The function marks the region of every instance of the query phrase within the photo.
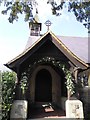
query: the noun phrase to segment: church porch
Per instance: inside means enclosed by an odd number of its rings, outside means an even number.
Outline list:
[[[30,101],[30,105],[31,103],[40,102],[50,102],[57,103],[58,106],[59,100],[60,102],[62,96],[65,96],[66,98],[67,94],[65,83],[65,77],[63,71],[60,69],[58,72],[53,68],[49,65],[39,65],[33,72],[31,78],[29,80],[30,85],[29,83],[28,94],[28,100]]]

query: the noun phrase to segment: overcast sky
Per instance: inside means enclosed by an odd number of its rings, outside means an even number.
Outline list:
[[[2,6],[1,8],[0,6],[0,64],[3,64],[7,62],[13,58],[15,57],[22,52],[25,47],[26,44],[29,36],[29,27],[28,23],[27,23],[23,21],[24,17],[21,15],[18,21],[19,22],[15,22],[12,24],[10,24],[7,19],[8,19],[8,16],[4,15],[5,16],[1,15]],[[53,15],[52,16],[50,5],[47,5],[44,1],[46,0],[40,0],[40,2],[38,6],[38,10],[39,14],[38,14],[40,21],[42,24],[42,30],[41,32],[42,34],[46,32],[47,30],[47,28],[44,23],[45,23],[45,21],[49,19],[52,23],[50,29],[54,34],[64,36],[75,36],[88,37],[87,29],[82,25],[82,23],[77,22],[75,16],[71,13],[66,12],[66,10],[64,10],[61,12],[62,14],[61,16],[57,17]]]

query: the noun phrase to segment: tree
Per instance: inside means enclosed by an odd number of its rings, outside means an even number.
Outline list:
[[[68,10],[68,12],[73,12],[76,17],[77,21],[82,22],[84,26],[88,29],[90,29],[90,0],[87,1],[89,2],[81,2],[84,0],[78,0],[72,1],[74,0],[69,0],[68,2],[65,0],[59,0],[62,1],[57,3],[56,1],[52,0],[48,0],[47,2],[47,0],[45,1],[49,4],[51,4],[52,8],[52,14],[57,16],[62,15],[58,12],[61,10],[65,7],[67,6]],[[0,3],[4,3],[4,7],[5,5],[6,9],[2,11],[2,14],[7,14],[7,12],[10,12],[10,14],[8,19],[10,23],[13,23],[14,19],[15,20],[17,21],[19,17],[18,15],[20,14],[24,14],[25,16],[25,21],[31,21],[29,22],[33,21],[33,14],[32,12],[34,7],[37,8],[35,7],[39,4],[34,0],[24,0],[20,1],[18,0],[14,1],[10,0],[12,1],[9,0],[9,2],[5,0],[0,0]]]
[[[33,7],[37,5],[37,2],[34,0],[21,0],[23,1],[15,0],[17,1],[10,0],[8,1],[4,0],[0,0],[0,3],[3,4],[4,4],[5,10],[2,10],[2,14],[7,14],[9,11],[9,18],[8,19],[10,23],[14,23],[13,22],[15,19],[17,21],[19,17],[19,14],[24,14],[25,15],[25,19],[23,20],[28,21],[32,21],[33,19],[33,14],[32,13]]]
[[[77,21],[84,23],[83,24],[89,31],[90,33],[90,0],[87,1],[89,2],[81,2],[84,0],[75,0],[77,1],[70,0],[67,2],[66,2],[63,0],[61,0],[63,1],[58,4],[52,0],[49,0],[48,3],[51,4],[52,8],[52,12],[54,16],[55,14],[57,16],[62,14],[57,11],[59,11],[63,9],[65,7],[69,8],[68,9],[67,8],[68,12],[73,12],[76,17]]]

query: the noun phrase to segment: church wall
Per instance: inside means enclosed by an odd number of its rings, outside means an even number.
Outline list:
[[[78,75],[79,78],[78,83],[80,81],[82,83],[82,87],[79,89],[79,93],[80,99],[83,103],[84,109],[84,115],[86,118],[90,117],[90,67],[89,69],[82,71],[80,71]],[[82,80],[82,78],[83,78],[83,79]]]
[[[60,90],[61,86],[61,79],[59,75],[54,71],[56,70],[54,70],[49,66],[42,65],[42,66],[37,67],[33,73],[32,72],[32,76],[30,80],[30,103],[34,103],[35,101],[35,79],[37,72],[41,70],[42,69],[46,69],[51,73],[52,81],[52,103],[53,103],[59,106],[60,104],[61,106],[60,102],[61,104],[61,88]]]

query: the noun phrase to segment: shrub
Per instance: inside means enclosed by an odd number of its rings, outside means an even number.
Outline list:
[[[2,120],[9,120],[10,118],[10,111],[11,107],[14,97],[14,91],[15,87],[16,75],[14,72],[4,71],[6,72],[2,72]]]

